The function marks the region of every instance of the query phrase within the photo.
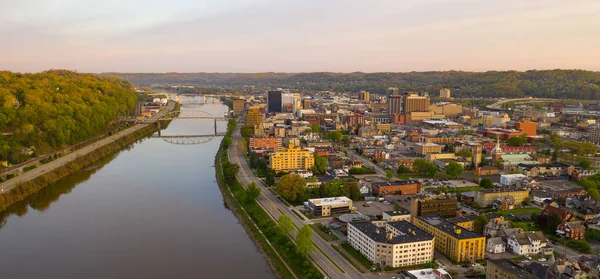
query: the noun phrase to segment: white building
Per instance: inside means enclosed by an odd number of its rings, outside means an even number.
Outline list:
[[[344,196],[339,196],[341,197],[337,197],[314,199],[310,199],[304,203],[305,208],[309,211],[315,216],[328,216],[338,214],[347,213],[351,211],[353,205],[352,200]]]
[[[493,253],[501,253],[505,252],[506,248],[506,245],[503,240],[499,237],[495,237],[493,238],[488,238],[486,245],[486,252]]]
[[[384,211],[381,219],[389,222],[404,221],[410,222],[410,212],[404,209],[401,209],[397,211]]]
[[[523,174],[508,174],[506,175],[501,175],[500,178],[500,183],[507,186],[511,186],[515,184],[516,184],[517,180],[525,178],[527,178],[527,176]]]
[[[348,243],[372,262],[385,266],[397,267],[414,265],[428,263],[433,261],[434,251],[434,237],[426,232],[406,221],[388,222],[383,229],[370,222],[354,222],[348,223]]]
[[[528,232],[516,233],[510,236],[507,241],[507,248],[514,253],[519,255],[538,254],[542,252],[542,248],[546,247],[548,241],[541,231],[534,232]]]
[[[411,276],[401,276],[404,278],[408,278],[406,277],[417,279],[452,279],[451,275],[443,269],[439,268],[440,269],[425,269],[406,271],[402,271],[401,274],[403,275],[408,274]]]

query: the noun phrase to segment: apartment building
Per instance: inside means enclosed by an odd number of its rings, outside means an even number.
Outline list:
[[[486,279],[538,279],[538,277],[528,272],[521,266],[508,259],[491,259],[487,261],[486,274]]]
[[[303,149],[292,144],[290,144],[288,148],[284,148],[283,147],[281,151],[277,151],[270,155],[269,160],[269,166],[272,170],[277,171],[281,171],[308,170],[314,166],[314,160],[313,153],[307,149]]]
[[[370,222],[354,222],[348,223],[348,243],[354,248],[371,261],[382,266],[401,267],[428,263],[433,261],[434,251],[434,237],[421,229],[406,221],[400,221],[396,222],[388,222],[384,228],[379,227]]]
[[[477,217],[477,215],[471,214],[472,215],[468,215],[459,217],[450,218],[446,219],[447,221],[456,225],[462,228],[472,231],[474,230],[474,222]]]
[[[439,216],[419,216],[413,220],[414,225],[434,236],[435,242],[435,249],[445,255],[451,260],[458,262],[481,260],[484,256],[486,243],[485,237],[474,232],[462,228],[445,220],[445,219]]]
[[[249,140],[249,149],[252,150],[280,150],[282,147],[282,138],[270,137],[251,137]]]
[[[442,151],[442,145],[434,144],[436,143],[416,143],[414,146],[414,152],[419,155],[423,156],[430,153],[441,153]]]
[[[487,207],[492,205],[498,198],[505,197],[512,197],[515,204],[521,204],[525,198],[529,197],[529,189],[514,189],[510,190],[496,189],[484,189],[486,190],[475,191],[474,202],[478,205],[482,207]]]
[[[310,199],[304,203],[305,208],[310,211],[312,215],[317,216],[329,216],[337,214],[341,214],[350,212],[352,208],[352,200],[344,196],[339,197],[324,198],[314,199]]]
[[[389,222],[401,221],[405,221],[410,222],[410,212],[406,210],[401,208],[400,210],[394,211],[384,211],[382,215],[382,220]]]

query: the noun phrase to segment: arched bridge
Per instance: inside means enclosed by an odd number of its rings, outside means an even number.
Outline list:
[[[214,132],[213,136],[220,135],[217,131],[217,121],[228,121],[230,117],[224,116],[215,116],[207,112],[199,110],[181,110],[177,111],[173,111],[165,113],[161,115],[156,118],[143,120],[140,122],[151,123],[157,123],[158,129],[158,136],[161,137],[161,120],[184,120],[207,119],[212,119],[214,124]]]
[[[152,137],[163,139],[165,142],[173,144],[182,145],[193,145],[206,143],[210,141],[217,136],[222,136],[226,134],[224,133],[219,133],[216,135],[201,135],[179,136],[164,136],[156,135]]]

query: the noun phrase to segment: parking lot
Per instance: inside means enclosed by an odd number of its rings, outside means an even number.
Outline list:
[[[558,190],[565,190],[575,188],[581,188],[576,182],[568,180],[569,179],[557,179],[555,180],[540,180],[540,186],[545,189]]]

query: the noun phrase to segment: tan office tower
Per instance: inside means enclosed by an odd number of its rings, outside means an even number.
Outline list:
[[[447,99],[451,98],[451,91],[449,89],[445,88],[444,88],[440,90],[440,98],[447,98]]]
[[[389,87],[386,91],[386,92],[388,96],[395,95],[399,95],[399,89],[394,87]]]
[[[244,113],[245,109],[245,103],[244,99],[240,98],[237,98],[233,100],[233,110],[234,114],[238,115],[242,115]]]
[[[311,100],[309,99],[304,99],[302,103],[302,105],[303,109],[311,109]]]
[[[366,91],[360,91],[358,95],[358,99],[361,101],[368,102],[370,101],[370,93]]]
[[[415,93],[409,93],[404,97],[403,108],[403,113],[409,113],[415,111],[421,112],[425,111],[429,111],[430,102],[430,98],[426,93],[423,95],[419,95]]]

